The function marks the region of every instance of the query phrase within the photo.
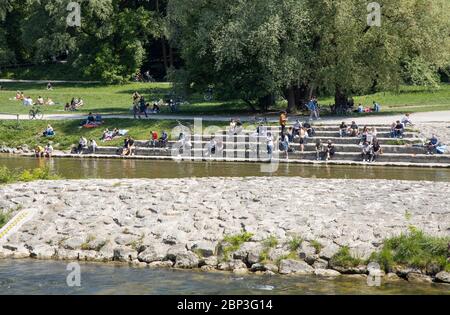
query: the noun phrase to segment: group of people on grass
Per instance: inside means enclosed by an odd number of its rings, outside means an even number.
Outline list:
[[[21,101],[24,106],[32,106],[38,105],[40,106],[47,105],[51,106],[56,104],[55,103],[51,98],[47,98],[45,99],[41,96],[38,97],[35,102],[30,96],[25,96],[23,92],[19,91],[17,91],[15,97],[11,100],[20,101]]]
[[[94,115],[91,111],[88,115],[85,121],[84,119],[80,124],[81,127],[86,128],[96,128],[102,125],[104,122],[102,117],[100,113],[99,115],[98,113]]]
[[[66,111],[75,111],[79,109],[83,106],[84,106],[84,100],[80,97],[78,98],[72,98],[72,100],[71,101],[66,103],[64,109]]]

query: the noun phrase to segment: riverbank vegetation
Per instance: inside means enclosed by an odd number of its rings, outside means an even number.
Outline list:
[[[386,272],[392,272],[397,266],[404,266],[416,268],[426,271],[428,273],[435,273],[442,270],[450,271],[450,237],[440,237],[428,235],[412,226],[409,232],[396,237],[389,238],[384,241],[382,251],[372,254],[371,260],[377,262],[383,267]]]
[[[28,182],[38,180],[53,180],[60,179],[60,176],[52,174],[51,173],[48,167],[37,168],[30,170],[16,170],[10,169],[5,166],[0,167],[0,184],[8,184],[16,182]]]

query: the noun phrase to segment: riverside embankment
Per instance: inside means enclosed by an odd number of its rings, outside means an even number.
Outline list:
[[[28,183],[21,183],[0,187],[0,209],[12,210],[11,216],[25,209],[35,210],[34,216],[14,233],[0,241],[0,258],[27,258],[108,262],[118,261],[139,266],[187,268],[201,268],[208,271],[222,270],[244,273],[250,272],[292,274],[315,274],[321,276],[338,276],[342,273],[367,274],[367,260],[372,253],[380,249],[384,239],[407,232],[412,225],[430,235],[450,237],[450,184],[446,182],[379,180],[328,180],[274,177],[224,178],[214,178],[91,180],[40,181]],[[345,247],[362,263],[351,267],[332,265],[333,257]],[[432,281],[425,270],[406,268],[393,271],[411,280]]]

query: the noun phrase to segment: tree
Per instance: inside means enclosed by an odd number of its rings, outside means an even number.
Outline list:
[[[170,0],[169,5],[169,17],[172,41],[178,43],[185,65],[187,83],[193,83],[201,89],[208,83],[214,83],[226,95],[240,97],[250,104],[254,104],[272,94],[284,94],[288,101],[288,111],[304,104],[314,91],[329,95],[334,93],[336,106],[345,106],[349,96],[357,93],[374,92],[384,89],[396,89],[405,79],[415,83],[434,82],[437,69],[449,64],[449,2],[445,0],[430,1],[424,0],[382,0],[382,27],[369,27],[367,23],[367,0],[277,0],[252,1],[248,0],[214,1]]]
[[[182,56],[185,61],[185,68],[190,75],[188,79],[197,86],[202,88],[206,85],[212,83],[228,97],[239,97],[253,108],[258,104],[265,108],[273,94],[284,94],[288,96],[289,108],[293,110],[295,103],[294,87],[304,84],[307,80],[310,69],[307,61],[310,57],[308,11],[303,1],[290,0],[278,1],[269,0],[253,1],[242,0],[232,1],[192,1],[172,0],[169,4],[169,17],[171,24],[172,40],[178,43]]]

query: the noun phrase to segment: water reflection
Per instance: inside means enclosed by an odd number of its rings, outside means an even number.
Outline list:
[[[385,167],[367,166],[310,165],[290,164],[280,164],[278,170],[272,174],[260,172],[260,164],[256,163],[193,162],[161,161],[124,159],[42,159],[0,156],[0,165],[5,165],[10,168],[33,168],[48,165],[52,171],[66,178],[74,179],[89,178],[168,178],[191,177],[216,177],[220,176],[229,177],[256,176],[297,176],[307,178],[371,179],[425,180],[434,181],[450,181],[450,169]]]

